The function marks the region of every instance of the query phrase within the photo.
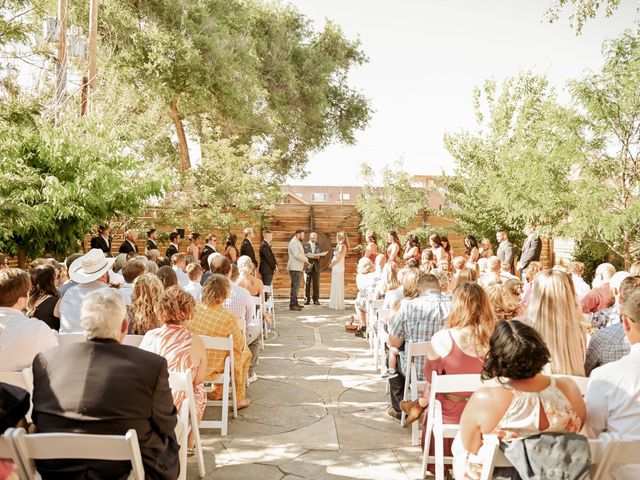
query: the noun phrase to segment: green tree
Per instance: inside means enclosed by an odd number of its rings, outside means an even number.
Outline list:
[[[554,0],[553,4],[546,12],[545,17],[551,22],[557,21],[562,11],[568,6],[573,6],[572,11],[569,18],[572,28],[574,28],[579,35],[587,21],[596,17],[603,8],[606,17],[610,17],[620,5],[620,0]]]
[[[394,165],[385,167],[382,172],[382,186],[374,186],[375,176],[373,169],[364,162],[361,167],[361,175],[364,181],[362,193],[357,200],[356,207],[362,218],[360,226],[362,231],[373,231],[382,241],[390,230],[404,230],[420,214],[424,214],[426,219],[428,200],[428,190],[421,188],[415,188],[412,184],[411,176],[408,172],[404,171],[402,162],[398,161]]]

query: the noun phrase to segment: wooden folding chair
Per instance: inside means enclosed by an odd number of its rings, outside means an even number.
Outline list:
[[[408,401],[409,388],[411,391],[411,400],[417,400],[424,388],[425,380],[420,381],[416,367],[415,358],[421,356],[426,356],[429,342],[409,342],[406,346],[405,385],[404,386],[403,400]],[[418,420],[412,424],[412,445],[419,445],[419,429]],[[406,415],[402,411],[401,424],[404,428],[404,423]]]

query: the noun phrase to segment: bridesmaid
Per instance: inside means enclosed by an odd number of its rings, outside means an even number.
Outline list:
[[[396,232],[397,231],[390,231],[387,236],[386,243],[387,244],[386,255],[387,262],[393,262],[399,264],[398,257],[401,251],[401,243]]]

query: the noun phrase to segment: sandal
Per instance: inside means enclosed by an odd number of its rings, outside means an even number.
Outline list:
[[[353,332],[357,331],[359,327],[357,327],[359,326],[354,324],[355,319],[355,315],[351,315],[349,319],[345,324],[345,330],[348,332]]]

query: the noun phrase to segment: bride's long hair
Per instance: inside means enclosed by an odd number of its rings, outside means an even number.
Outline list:
[[[348,251],[349,247],[349,243],[347,234],[343,231],[344,232],[338,232],[336,235],[337,246],[341,245],[345,245]]]

